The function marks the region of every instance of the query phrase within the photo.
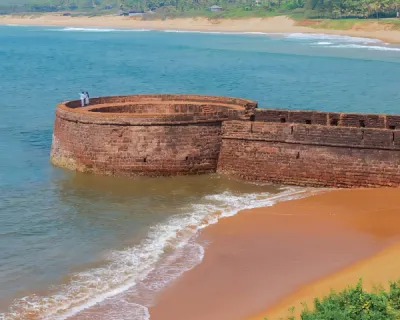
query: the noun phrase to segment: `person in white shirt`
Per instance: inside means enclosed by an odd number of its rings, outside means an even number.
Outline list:
[[[85,105],[85,93],[83,91],[78,95],[80,95],[81,105],[81,107],[84,107]]]
[[[85,94],[85,104],[88,105],[89,105],[90,99],[89,94],[87,91]]]

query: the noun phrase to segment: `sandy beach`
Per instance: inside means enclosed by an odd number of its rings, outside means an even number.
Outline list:
[[[295,306],[300,310],[300,302],[304,301],[311,305],[314,298],[328,294],[331,288],[339,290],[356,283],[361,276],[369,289],[375,284],[384,284],[399,277],[398,271],[400,267],[400,223],[398,212],[400,208],[400,189],[364,189],[362,190],[337,190],[303,199],[284,202],[271,207],[243,211],[233,217],[224,219],[217,224],[205,229],[198,240],[208,244],[203,262],[193,269],[187,272],[161,294],[155,307],[150,309],[151,319],[233,320],[238,319],[262,319],[267,315],[271,320],[287,314],[288,307]]]
[[[294,20],[281,16],[269,18],[227,19],[184,18],[144,21],[134,18],[115,16],[79,17],[74,17],[51,14],[42,14],[44,15],[4,16],[0,16],[0,25],[25,25],[48,26],[81,27],[95,27],[102,28],[109,27],[138,29],[167,30],[229,32],[254,32],[277,33],[313,33],[339,35],[345,35],[357,37],[373,38],[392,43],[400,43],[400,31],[392,30],[386,30],[378,24],[373,24],[365,26],[356,26],[350,30],[317,29],[296,25]]]

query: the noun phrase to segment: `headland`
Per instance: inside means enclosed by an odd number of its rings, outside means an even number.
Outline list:
[[[240,177],[247,180],[306,186],[335,187],[394,187],[400,185],[400,116],[389,115],[337,113],[330,112],[257,109],[257,102],[238,98],[194,95],[141,95],[92,98],[90,106],[80,107],[80,101],[70,101],[59,104],[56,113],[51,156],[53,164],[73,170],[98,174],[124,176],[146,175],[157,176],[162,175],[195,174],[216,172]]]
[[[261,18],[253,17],[236,19],[228,18],[211,18],[203,17],[166,19],[164,20],[142,20],[135,18],[115,16],[116,15],[94,16],[80,16],[74,17],[57,14],[27,14],[23,15],[10,15],[0,16],[0,25],[23,25],[68,27],[85,28],[111,28],[161,30],[189,31],[210,32],[253,33],[306,33],[311,34],[315,33],[377,39],[391,43],[400,43],[400,30],[388,28],[388,23],[379,23],[375,21],[355,23],[351,28],[345,29],[338,27],[334,24],[331,26],[319,25],[317,21],[310,21],[306,20],[299,22],[285,16],[267,17]]]

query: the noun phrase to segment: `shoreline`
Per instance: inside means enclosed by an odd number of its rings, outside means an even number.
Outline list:
[[[202,231],[199,240],[208,243],[203,261],[197,266],[184,274],[162,292],[155,306],[150,309],[151,320],[167,320],[179,318],[218,320],[260,320],[267,316],[271,319],[277,319],[288,314],[287,309],[295,304],[300,312],[299,301],[311,301],[311,306],[314,298],[329,293],[331,287],[340,290],[349,285],[355,285],[358,279],[356,266],[365,264],[368,274],[380,274],[379,283],[391,280],[398,268],[392,267],[392,272],[377,272],[381,266],[379,262],[374,264],[367,263],[389,250],[389,258],[393,257],[390,246],[400,241],[400,226],[396,226],[400,219],[396,214],[399,202],[400,189],[357,189],[353,190],[335,190],[306,198],[278,203],[273,207],[245,210],[235,216],[226,218]],[[347,270],[354,270],[355,281],[341,274]],[[335,286],[330,282],[324,279],[334,279]]]
[[[337,35],[371,39],[375,39],[394,44],[400,44],[400,31],[392,30],[383,30],[378,28],[365,30],[359,28],[346,30],[322,29],[317,29],[296,25],[294,20],[284,16],[280,16],[268,18],[225,19],[189,18],[180,18],[163,20],[152,20],[144,21],[133,18],[116,16],[76,17],[66,17],[59,15],[44,14],[36,16],[0,16],[0,25],[41,26],[64,27],[83,27],[102,28],[109,27],[125,29],[139,29],[161,31],[170,31],[215,32],[238,33],[269,33],[276,34],[295,33],[316,34]]]

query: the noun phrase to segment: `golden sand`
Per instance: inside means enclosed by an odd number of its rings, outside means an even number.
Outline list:
[[[346,288],[350,285],[354,286],[361,278],[363,282],[363,287],[367,290],[371,290],[377,287],[388,287],[389,281],[400,280],[400,244],[396,244],[387,248],[370,258],[354,264],[338,272],[324,278],[311,284],[305,285],[273,307],[266,311],[258,315],[246,319],[249,320],[263,320],[266,316],[270,319],[279,319],[293,314],[289,309],[294,307],[294,313],[298,317],[302,308],[302,304],[306,303],[308,307],[312,307],[315,297],[321,298],[328,295],[333,290],[338,292]]]
[[[74,17],[52,14],[30,15],[19,16],[15,15],[9,16],[0,16],[0,24],[32,25],[43,26],[89,27],[111,27],[141,29],[164,30],[210,31],[227,32],[255,32],[278,33],[319,33],[359,37],[374,38],[393,43],[400,43],[400,31],[392,30],[386,30],[379,24],[373,23],[363,26],[357,26],[350,30],[315,29],[305,26],[301,26],[295,25],[295,21],[284,16],[265,18],[231,19],[184,18],[161,20],[145,21],[135,18],[116,16]]]
[[[266,314],[272,319],[284,313],[292,305],[298,306],[300,301],[305,301],[311,304],[314,297],[327,294],[333,288],[338,290],[356,283],[360,277],[365,277],[365,284],[369,287],[374,283],[385,283],[389,280],[396,280],[400,275],[400,246],[389,247],[400,240],[400,189],[364,189],[362,190],[339,190],[298,200],[283,202],[271,207],[243,211],[234,217],[223,219],[217,224],[204,229],[199,241],[207,244],[203,262],[193,269],[187,272],[161,294],[155,306],[149,310],[152,320],[190,319],[195,320],[225,320],[262,319]]]

